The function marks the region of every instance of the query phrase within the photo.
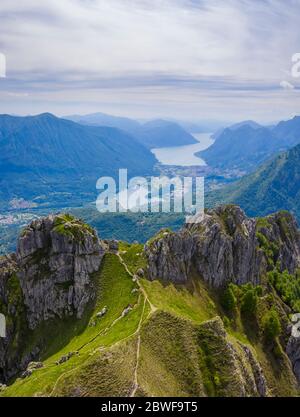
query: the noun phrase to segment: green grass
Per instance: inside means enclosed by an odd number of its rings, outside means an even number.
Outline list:
[[[274,293],[268,294],[258,299],[257,309],[254,318],[244,317],[238,309],[237,310],[234,317],[231,321],[230,325],[226,328],[231,340],[234,344],[238,341],[251,347],[263,370],[267,383],[269,391],[269,395],[276,396],[296,396],[300,393],[296,385],[296,381],[291,368],[287,355],[283,352],[280,358],[276,355],[276,344],[270,344],[266,342],[263,332],[263,319],[266,313],[274,306],[279,313],[284,329],[288,325],[285,311],[282,308],[282,303],[277,295]]]
[[[86,234],[88,233],[96,239],[96,235],[92,227],[71,215],[69,214],[61,214],[55,218],[55,224],[53,230],[57,233],[76,239],[78,241],[84,240]]]
[[[192,323],[168,313],[159,311],[155,313],[145,325],[141,333],[141,354],[139,372],[140,377],[139,382],[144,393],[153,396],[201,396],[205,395],[199,362],[195,328]]]
[[[213,317],[217,314],[217,309],[214,302],[210,297],[208,291],[203,283],[199,280],[194,282],[194,286],[190,290],[185,286],[175,286],[173,283],[165,284],[157,280],[151,282],[143,278],[141,282],[147,293],[152,304],[159,309],[196,322],[201,322]]]
[[[141,244],[129,244],[125,242],[120,242],[119,245],[119,249],[122,259],[124,260],[132,274],[135,274],[137,270],[141,268],[144,269],[146,266],[146,260],[143,253],[143,245]]]
[[[97,397],[110,396],[122,397],[123,396],[129,396],[132,388],[134,377],[134,370],[136,358],[136,338],[132,338],[120,345],[115,346],[107,352],[96,354],[90,358],[80,367],[62,377],[52,396],[93,396]]]
[[[171,234],[173,233],[171,229],[167,228],[163,228],[156,234],[147,241],[147,245],[150,246],[156,241],[160,240],[162,238],[167,234]]]
[[[262,228],[266,228],[268,229],[272,228],[272,224],[269,221],[268,217],[257,217],[256,220],[256,229],[258,230]]]
[[[195,276],[185,285],[164,284],[158,280],[152,282],[145,279],[134,282],[117,255],[108,253],[104,257],[99,272],[92,276],[95,288],[96,299],[88,306],[82,319],[68,318],[61,320],[49,320],[33,332],[28,332],[26,343],[27,351],[39,341],[45,346],[42,355],[44,368],[36,370],[26,379],[16,379],[0,396],[129,396],[133,386],[138,335],[141,341],[138,368],[138,395],[165,396],[232,396],[241,394],[241,385],[251,377],[252,370],[240,344],[249,346],[261,364],[271,393],[275,395],[297,395],[296,383],[287,357],[284,352],[278,357],[273,346],[266,344],[262,332],[264,315],[273,305],[278,312],[283,328],[287,326],[287,318],[281,300],[274,290],[259,295],[255,313],[250,318],[241,313],[241,307],[239,301],[228,318],[220,303],[220,292],[209,289],[204,282]],[[130,245],[120,242],[120,254],[133,275],[138,268],[146,268],[141,245],[136,244]],[[12,279],[10,292],[13,304],[18,301],[18,287]],[[69,352],[79,352],[64,364],[56,365],[56,361]],[[95,317],[106,305],[107,313],[101,318]],[[124,318],[122,313],[129,304],[133,308]],[[226,329],[225,335],[223,324],[216,316],[223,317]],[[255,395],[251,388],[247,388],[247,395]],[[157,310],[152,311],[146,297]],[[245,286],[237,289],[242,293]],[[231,349],[236,350],[234,356]]]
[[[86,312],[85,316],[82,320],[70,319],[46,322],[35,331],[30,334],[27,346],[27,350],[38,340],[43,340],[47,348],[43,353],[44,368],[35,371],[32,376],[24,380],[18,379],[2,394],[6,396],[25,395],[33,395],[39,392],[48,393],[58,377],[74,367],[81,366],[93,351],[98,347],[109,346],[117,341],[130,336],[137,328],[143,309],[143,296],[138,293],[131,293],[135,285],[116,255],[106,253],[99,273],[94,274],[93,278],[97,287],[97,297],[94,304]],[[58,366],[55,363],[61,356],[69,352],[79,351],[80,355],[72,357],[68,362]],[[120,319],[113,327],[109,328],[130,303],[134,308],[128,315]],[[107,314],[99,320],[95,316],[104,306],[108,307]],[[96,326],[90,326],[94,321]],[[105,329],[109,329],[103,334]]]

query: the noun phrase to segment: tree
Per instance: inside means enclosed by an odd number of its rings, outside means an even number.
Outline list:
[[[242,300],[241,309],[242,312],[248,314],[254,314],[256,310],[258,298],[257,293],[254,288],[249,288],[245,293],[243,296]]]
[[[237,304],[237,300],[234,294],[233,290],[231,286],[228,286],[224,292],[221,301],[222,305],[226,311],[230,312],[234,310],[236,308]]]
[[[281,333],[282,330],[280,320],[277,311],[273,308],[268,312],[267,312],[263,318],[263,323],[264,333],[267,339],[271,341],[275,340]]]

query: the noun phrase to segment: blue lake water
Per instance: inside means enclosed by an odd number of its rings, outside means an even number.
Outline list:
[[[212,133],[196,133],[192,134],[198,142],[195,144],[175,147],[157,148],[152,149],[151,152],[155,155],[159,162],[165,165],[192,166],[205,166],[206,164],[204,160],[195,156],[195,152],[206,149],[213,144],[214,140],[211,137]]]

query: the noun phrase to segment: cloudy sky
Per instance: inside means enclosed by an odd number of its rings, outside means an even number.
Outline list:
[[[0,78],[0,113],[33,114],[48,111],[60,115],[77,113],[82,114],[99,111],[138,118],[169,117],[191,120],[214,119],[228,121],[235,121],[252,118],[262,122],[270,122],[300,114],[300,79],[291,76],[293,54],[300,53],[300,0],[151,0],[0,0],[0,53],[5,54],[7,62],[7,78]]]

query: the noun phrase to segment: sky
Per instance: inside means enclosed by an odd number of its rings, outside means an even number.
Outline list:
[[[100,112],[142,119],[161,117],[193,121],[209,120],[236,121],[251,119],[266,123],[289,118],[300,113],[300,79],[292,68],[300,57],[294,54],[300,53],[300,0],[141,0],[7,0],[0,0],[0,53],[6,56],[6,78],[0,78],[0,112],[20,115],[50,112],[58,115],[81,114]]]

